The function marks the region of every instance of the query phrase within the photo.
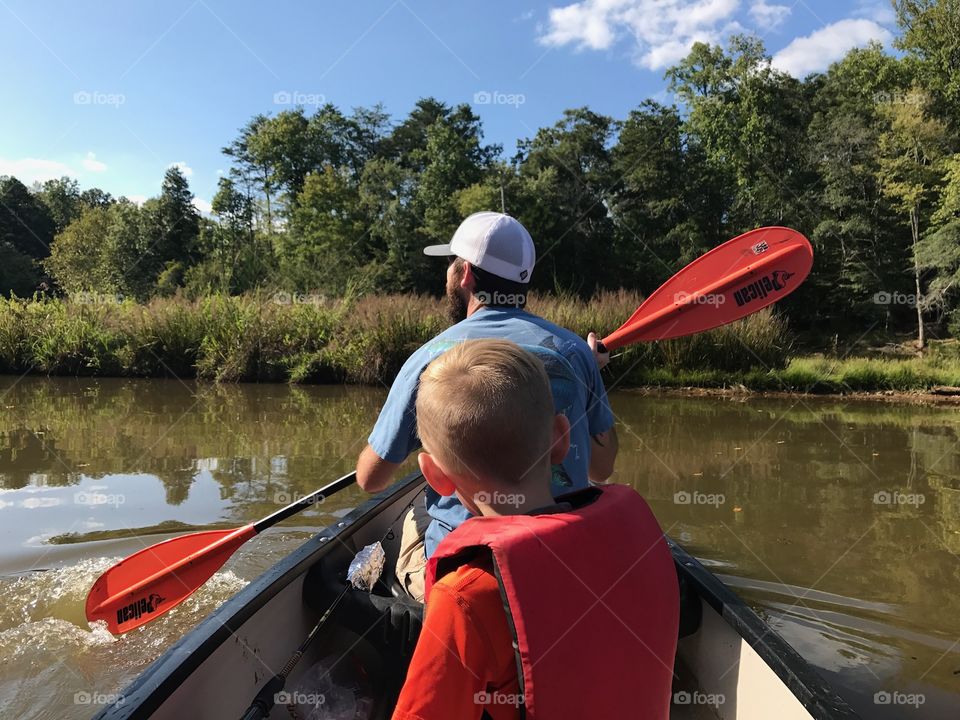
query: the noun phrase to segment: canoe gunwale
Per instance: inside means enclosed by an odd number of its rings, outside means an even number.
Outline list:
[[[667,538],[677,568],[692,584],[697,593],[761,658],[788,688],[815,720],[861,720],[859,715],[840,697],[829,683],[788,643],[743,600],[696,559],[673,541]]]
[[[418,470],[361,504],[337,523],[326,527],[265,571],[217,608],[167,650],[124,689],[118,702],[101,710],[92,720],[126,720],[150,717],[190,674],[206,661],[208,657],[274,597],[306,572],[336,545],[332,540],[342,535],[350,535],[423,480]]]

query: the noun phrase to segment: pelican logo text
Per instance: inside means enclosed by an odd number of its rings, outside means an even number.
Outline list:
[[[775,270],[770,275],[765,276],[734,292],[734,298],[738,308],[755,300],[766,298],[770,293],[778,291],[784,290],[786,286],[786,282],[794,273],[779,270]]]
[[[117,611],[117,623],[120,624],[138,619],[146,614],[150,614],[156,611],[164,599],[159,595],[155,593],[147,597],[134,602],[122,608]]]

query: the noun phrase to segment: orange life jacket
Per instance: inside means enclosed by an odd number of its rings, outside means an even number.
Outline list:
[[[478,553],[489,548],[516,643],[522,704],[527,718],[545,720],[623,717],[668,720],[679,617],[678,576],[662,531],[646,502],[630,487],[613,485],[589,489],[560,498],[574,504],[573,510],[547,514],[471,518],[444,539],[426,566],[426,599],[435,581]]]

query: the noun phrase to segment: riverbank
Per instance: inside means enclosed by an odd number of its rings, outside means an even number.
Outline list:
[[[666,372],[660,369],[649,370],[639,375],[645,382],[637,384],[646,388],[697,394],[735,394],[741,392],[759,392],[773,396],[788,394],[838,395],[899,400],[926,400],[948,404],[960,400],[960,361],[935,347],[925,358],[882,358],[860,357],[831,358],[820,355],[793,357],[781,368],[754,367],[744,372],[726,372],[703,370]]]
[[[199,299],[157,299],[145,305],[90,293],[70,299],[0,300],[0,373],[74,376],[194,378],[219,382],[244,381],[389,385],[402,364],[415,349],[447,326],[443,302],[427,296],[391,295],[332,300],[317,296],[259,295]],[[799,355],[784,319],[768,311],[700,335],[665,342],[639,344],[624,350],[604,372],[609,387],[738,389],[768,392],[812,393],[925,392],[940,386],[960,387],[960,353],[955,342],[936,345],[923,357],[832,357]],[[533,297],[530,310],[584,336],[592,329],[602,334],[616,328],[640,304],[639,294],[611,291],[586,302],[572,297]]]

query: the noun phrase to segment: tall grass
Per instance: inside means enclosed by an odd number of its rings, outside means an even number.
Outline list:
[[[769,379],[766,389],[782,389],[805,392],[830,392],[835,393],[869,391],[902,391],[927,390],[937,386],[960,387],[960,359],[935,355],[925,358],[894,359],[874,358],[849,358],[840,360],[827,358],[796,358],[791,360],[785,369]]]
[[[411,295],[371,296],[341,300],[251,295],[239,297],[215,296],[192,301],[180,298],[158,299],[144,305],[85,296],[80,301],[47,299],[0,299],[0,372],[60,375],[104,375],[140,377],[195,377],[221,382],[250,381],[337,382],[388,385],[411,352],[447,326],[442,303],[433,297]],[[666,342],[637,344],[624,350],[607,371],[608,385],[719,386],[742,384],[755,389],[823,391],[924,389],[936,385],[960,385],[960,359],[946,354],[927,360],[852,359],[844,361],[812,358],[790,359],[791,341],[785,322],[772,312],[761,312],[741,321],[698,335]],[[533,297],[529,309],[583,336],[592,330],[602,335],[620,325],[640,304],[640,296],[623,291],[603,293],[589,301],[560,296]]]

